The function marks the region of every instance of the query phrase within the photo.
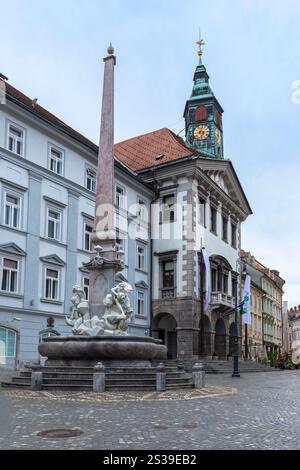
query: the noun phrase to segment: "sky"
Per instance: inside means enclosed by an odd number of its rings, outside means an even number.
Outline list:
[[[231,158],[254,214],[243,224],[242,247],[268,267],[278,270],[285,280],[285,298],[291,306],[300,304],[300,254],[299,245],[300,223],[299,211],[300,203],[300,159],[300,0],[294,0],[126,0],[9,0],[0,0],[1,39],[0,44],[0,71],[8,77],[11,84],[33,98],[38,98],[40,104],[93,141],[98,142],[104,57],[109,43],[113,43],[117,59],[115,74],[115,140],[119,141],[164,127],[180,132],[184,128],[183,113],[185,103],[191,94],[193,73],[197,64],[197,50],[195,42],[198,38],[199,26],[205,42],[203,61],[210,76],[211,87],[224,109],[224,134],[225,158]]]

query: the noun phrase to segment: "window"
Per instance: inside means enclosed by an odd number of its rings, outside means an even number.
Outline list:
[[[93,228],[90,224],[84,223],[84,250],[88,251],[92,251],[92,236]]]
[[[1,270],[0,274],[1,278],[1,290],[6,292],[13,293],[18,293],[18,283],[19,267],[19,263],[17,260],[4,257],[1,260]]]
[[[201,106],[197,108],[196,115],[196,121],[203,121],[207,120],[207,108],[205,106]]]
[[[119,186],[117,186],[116,189],[116,204],[117,208],[125,209],[125,193],[124,189]]]
[[[141,245],[137,245],[137,269],[142,270],[144,271],[146,266],[146,254],[145,247]]]
[[[96,172],[95,170],[91,168],[87,168],[86,173],[86,188],[91,191],[95,193],[96,191]]]
[[[216,292],[217,290],[217,270],[213,268],[212,270],[211,268],[211,280],[212,292]]]
[[[53,172],[57,174],[62,175],[63,173],[63,152],[52,146],[50,146],[50,148],[49,153],[50,151],[49,160],[49,169]]]
[[[223,293],[228,294],[228,276],[229,275],[225,274],[223,276]]]
[[[215,234],[217,234],[217,210],[213,207],[211,205],[210,210],[211,219],[210,222],[210,230]]]
[[[7,357],[15,357],[16,355],[16,332],[12,330],[6,328],[0,327],[0,358]]]
[[[227,217],[223,215],[222,218],[222,239],[226,242],[228,242],[228,219]]]
[[[236,225],[232,223],[231,226],[231,243],[232,247],[236,248],[237,246],[237,227]]]
[[[85,294],[86,300],[89,300],[89,278],[85,277],[83,279],[83,287]]]
[[[165,261],[163,264],[163,288],[174,288],[174,262],[172,261]]]
[[[145,315],[145,293],[142,291],[138,291],[137,294],[137,314],[143,316]]]
[[[61,230],[61,213],[49,208],[47,210],[47,236],[48,238],[56,240],[60,240]]]
[[[16,228],[20,228],[21,216],[20,218],[21,210],[21,201],[20,197],[18,197],[12,194],[5,192],[4,195],[4,205],[5,203],[4,212],[4,224],[11,227]]]
[[[8,129],[8,148],[10,151],[15,153],[21,156],[23,156],[24,152],[24,131],[16,126],[11,124],[9,124]]]
[[[121,236],[119,231],[117,229],[116,234],[116,249],[117,251],[121,251],[125,252],[125,241],[123,237]]]
[[[164,223],[170,223],[174,222],[175,218],[175,213],[174,209],[175,203],[175,197],[173,193],[172,195],[168,195],[163,197],[162,219],[163,224]]]
[[[137,217],[144,221],[147,220],[146,207],[144,200],[138,199],[137,206]]]
[[[59,292],[59,272],[56,270],[50,268],[46,268],[45,285],[45,298],[47,299],[54,300],[58,300]]]
[[[205,227],[206,227],[206,203],[205,199],[204,199],[200,197],[199,199],[200,211],[200,224]]]

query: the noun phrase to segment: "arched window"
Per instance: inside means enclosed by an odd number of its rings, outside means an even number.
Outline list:
[[[205,106],[201,106],[197,108],[196,113],[196,121],[203,121],[207,120],[207,108]]]
[[[7,328],[1,327],[0,328],[0,361],[1,363],[1,359],[8,357],[12,358],[16,357],[16,342],[17,336],[15,331]]]

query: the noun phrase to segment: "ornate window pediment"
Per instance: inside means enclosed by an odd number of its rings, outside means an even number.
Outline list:
[[[55,265],[58,266],[64,266],[65,264],[65,263],[58,255],[54,254],[52,255],[50,255],[42,257],[40,259],[42,262]]]
[[[9,243],[5,244],[1,244],[0,247],[0,251],[4,253],[8,253],[13,255],[22,256],[26,256],[26,252],[17,245],[14,243]]]
[[[149,286],[148,285],[145,281],[139,281],[135,283],[135,286],[138,288],[144,289],[148,289]]]

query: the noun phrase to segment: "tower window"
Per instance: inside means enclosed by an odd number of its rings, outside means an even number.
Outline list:
[[[202,107],[198,107],[196,113],[196,121],[203,121],[207,120],[207,108],[204,106],[200,106]]]

